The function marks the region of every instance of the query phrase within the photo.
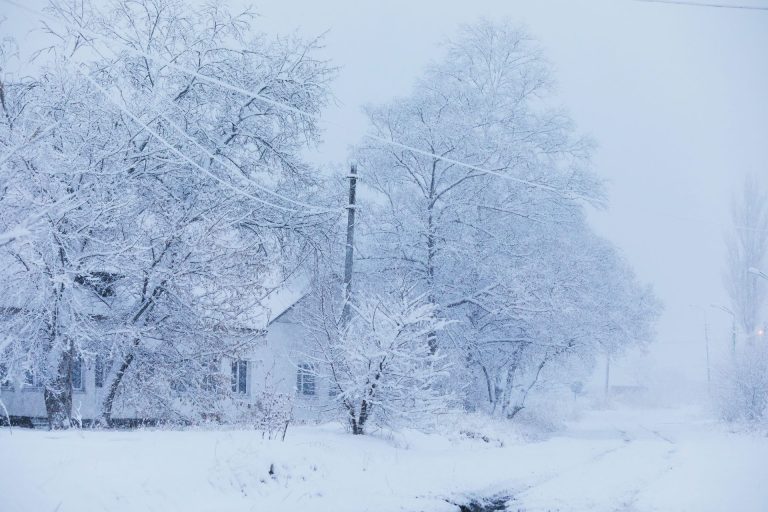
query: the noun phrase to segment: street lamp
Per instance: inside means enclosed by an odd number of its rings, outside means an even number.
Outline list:
[[[711,373],[710,364],[709,341],[709,328],[707,316],[707,312],[706,308],[700,305],[690,304],[690,307],[699,309],[702,311],[704,319],[704,339],[705,343],[706,363],[707,386],[709,395],[711,398]]]
[[[752,267],[748,269],[749,272],[762,278],[768,280],[768,274],[756,268]],[[756,333],[757,337],[762,337],[766,335],[766,330],[764,327],[758,329]]]
[[[736,320],[736,316],[734,312],[730,309],[724,306],[715,304],[711,304],[710,307],[720,310],[730,315],[732,320],[731,329],[731,340],[732,356],[736,354],[737,331]]]

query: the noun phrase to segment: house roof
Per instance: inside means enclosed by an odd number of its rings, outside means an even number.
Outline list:
[[[268,297],[266,307],[268,310],[268,315],[266,323],[267,326],[275,322],[294,307],[307,293],[308,289],[308,285],[304,283],[300,286],[295,283],[284,288],[275,291]]]

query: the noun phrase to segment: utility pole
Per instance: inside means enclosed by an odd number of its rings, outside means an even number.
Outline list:
[[[707,381],[708,393],[711,398],[711,375],[710,362],[709,339],[709,328],[707,316],[704,310],[704,335],[705,339],[706,361]]]
[[[710,362],[709,339],[709,328],[707,310],[704,306],[693,304],[688,306],[699,309],[703,312],[704,326],[704,339],[705,343],[706,363],[706,371],[707,381],[708,395],[711,399],[711,375]]]
[[[354,256],[354,239],[355,219],[356,197],[357,171],[357,167],[353,164],[350,169],[349,180],[349,196],[347,208],[348,215],[347,222],[345,263],[343,289],[343,308],[341,318],[341,323],[343,329],[349,323],[351,308],[352,283]]]
[[[736,357],[737,334],[737,330],[736,315],[732,310],[727,307],[720,305],[716,304],[712,304],[711,307],[718,309],[730,315],[731,317],[731,351],[732,357]]]

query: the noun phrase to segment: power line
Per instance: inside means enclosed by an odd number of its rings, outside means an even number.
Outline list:
[[[768,6],[733,5],[731,4],[719,4],[679,0],[634,0],[632,1],[647,3],[654,3],[676,5],[694,7],[707,7],[711,8],[734,9],[745,10],[768,11]]]
[[[460,166],[483,173],[495,176],[512,181],[531,186],[559,194],[572,199],[581,199],[587,202],[594,202],[596,199],[571,193],[566,194],[563,190],[543,184],[540,184],[494,171],[486,169],[427,151],[371,134],[363,134],[364,137],[397,147],[403,149],[408,150],[421,155],[435,158],[448,163]]]

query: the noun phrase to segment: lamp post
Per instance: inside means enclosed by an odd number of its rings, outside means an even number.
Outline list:
[[[748,272],[758,276],[768,281],[768,274],[756,268],[752,267],[748,269]],[[755,334],[762,339],[766,334],[766,326],[759,328]]]
[[[709,341],[709,328],[707,316],[707,311],[705,307],[698,305],[691,304],[690,307],[696,308],[701,310],[703,314],[704,318],[704,337],[705,343],[706,363],[707,385],[708,390],[708,394],[711,398],[711,373],[710,364]]]
[[[720,310],[730,315],[732,320],[731,327],[731,351],[733,356],[735,356],[736,352],[737,335],[736,316],[734,312],[731,309],[724,306],[715,304],[711,304],[710,307]]]

